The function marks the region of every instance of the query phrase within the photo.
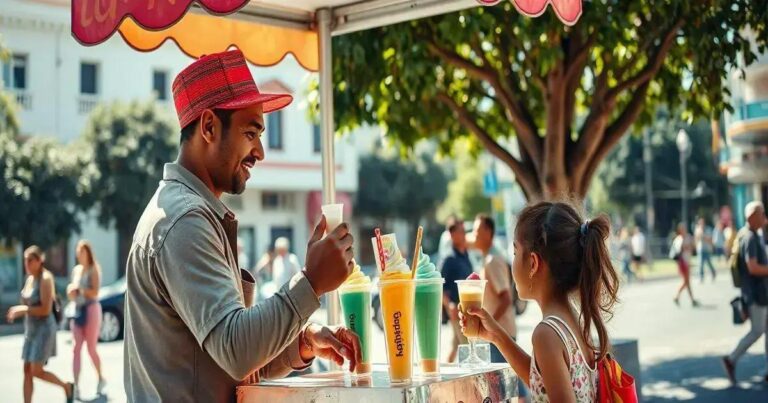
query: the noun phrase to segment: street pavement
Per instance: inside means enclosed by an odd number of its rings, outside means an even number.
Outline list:
[[[761,381],[760,376],[765,369],[764,341],[759,339],[737,366],[738,387],[730,387],[720,366],[719,357],[729,352],[748,329],[748,325],[735,326],[731,324],[729,301],[737,294],[726,272],[721,271],[716,282],[709,280],[703,285],[695,278],[693,285],[695,296],[703,305],[697,309],[692,307],[687,297],[683,297],[680,308],[673,303],[672,297],[679,283],[677,279],[654,280],[622,287],[621,302],[609,326],[612,338],[633,338],[639,340],[644,402],[673,402],[768,402],[768,386]],[[122,382],[122,342],[100,344],[99,349],[108,382],[105,396],[95,396],[96,377],[87,354],[83,350],[82,402],[124,402],[125,398]],[[19,358],[22,344],[22,335],[0,336],[0,393],[0,402],[21,402],[22,364]],[[60,332],[58,338],[58,356],[52,359],[47,368],[64,379],[71,379],[71,335],[67,332]],[[519,339],[523,348],[531,350],[530,335],[540,319],[540,312],[530,303],[529,308],[519,319]],[[34,402],[49,402],[63,401],[63,393],[58,389],[36,379]],[[374,361],[385,362],[383,334],[374,326]],[[451,328],[443,327],[443,346],[448,346],[451,338]],[[325,312],[319,311],[313,318],[321,321]]]

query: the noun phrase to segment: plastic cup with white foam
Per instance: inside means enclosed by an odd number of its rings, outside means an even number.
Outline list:
[[[327,226],[326,227],[326,233],[330,233],[340,225],[343,221],[343,204],[329,204],[327,205],[322,205],[321,210],[326,219]]]

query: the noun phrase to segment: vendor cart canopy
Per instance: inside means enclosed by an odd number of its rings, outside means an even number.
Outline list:
[[[321,9],[331,9],[332,34],[337,35],[465,9],[481,4],[488,6],[498,4],[500,0],[275,0],[72,0],[72,34],[83,45],[96,45],[106,40],[118,30],[127,44],[140,51],[152,51],[168,40],[175,42],[184,53],[196,58],[209,53],[219,52],[233,46],[238,47],[253,65],[266,66],[277,64],[288,54],[292,54],[303,67],[314,72],[319,69],[316,12]],[[510,0],[521,13],[533,16],[541,15],[549,4],[566,25],[573,25],[581,14],[582,0]],[[229,18],[216,18],[228,14]]]

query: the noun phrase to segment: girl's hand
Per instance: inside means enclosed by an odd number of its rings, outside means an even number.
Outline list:
[[[478,337],[492,343],[497,344],[497,342],[506,332],[500,325],[491,315],[488,311],[483,308],[478,309],[472,308],[467,311],[465,316],[459,309],[459,315],[462,332],[463,332],[467,326],[467,321],[471,318],[479,321],[478,330]]]
[[[8,322],[8,323],[12,323],[17,319],[25,315],[27,310],[27,307],[23,305],[15,305],[17,306],[13,306],[7,311],[7,315],[6,318]]]

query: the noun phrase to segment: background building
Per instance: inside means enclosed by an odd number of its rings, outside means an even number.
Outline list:
[[[729,84],[734,112],[725,116],[725,132],[729,146],[721,158],[722,165],[725,169],[729,182],[733,184],[732,191],[734,214],[738,226],[744,225],[743,207],[751,200],[761,200],[768,204],[768,53],[758,54],[758,61],[747,68],[741,67],[744,71],[743,77],[740,69],[734,69],[729,78]],[[757,53],[756,45],[752,51]]]

